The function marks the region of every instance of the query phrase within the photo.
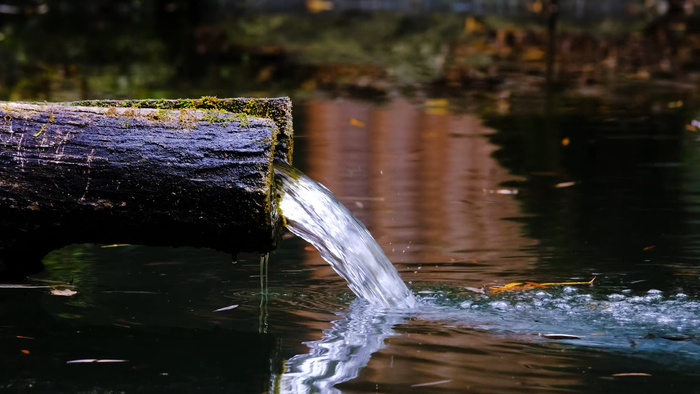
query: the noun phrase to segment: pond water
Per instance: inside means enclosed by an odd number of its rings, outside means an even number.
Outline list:
[[[470,103],[394,97],[380,103],[344,98],[318,98],[295,101],[296,166],[327,187],[368,228],[419,302],[412,310],[380,310],[355,296],[312,245],[289,233],[278,250],[270,255],[267,279],[261,282],[259,255],[240,255],[236,258],[210,250],[116,245],[73,245],[53,252],[44,259],[46,269],[24,283],[40,288],[0,288],[0,391],[80,392],[193,392],[491,392],[696,390],[700,382],[700,220],[700,140],[685,126],[694,115],[686,109],[669,109],[663,96],[647,107],[623,108],[613,101],[561,101],[548,112],[544,101],[513,97],[506,112],[472,111]],[[46,287],[58,283],[72,283],[73,296],[52,295]],[[536,282],[538,286],[493,291],[512,282]],[[548,283],[587,282],[594,278],[593,284],[542,285]]]

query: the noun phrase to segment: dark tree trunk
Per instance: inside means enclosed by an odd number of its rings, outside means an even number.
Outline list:
[[[281,226],[274,204],[273,158],[288,160],[291,154],[291,115],[289,99],[252,100],[203,98],[199,100],[98,101],[66,104],[37,104],[0,102],[0,270],[30,271],[49,250],[73,243],[118,243],[207,247],[233,253],[244,251],[268,252],[276,246]]]

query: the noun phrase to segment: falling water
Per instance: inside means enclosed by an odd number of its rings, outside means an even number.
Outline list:
[[[416,300],[399,276],[396,270],[364,225],[355,218],[332,194],[327,188],[309,178],[299,171],[283,163],[275,163],[277,188],[280,196],[279,207],[289,230],[314,245],[335,271],[347,281],[350,288],[356,295],[367,300],[372,304],[387,307],[411,308],[415,306]]]

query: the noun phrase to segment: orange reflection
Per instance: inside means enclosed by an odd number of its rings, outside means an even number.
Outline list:
[[[304,104],[306,123],[303,127],[308,155],[306,172],[331,190],[369,229],[406,280],[463,282],[467,281],[490,282],[498,272],[527,269],[534,259],[522,251],[536,242],[522,236],[521,224],[508,219],[521,216],[517,196],[497,192],[505,181],[518,180],[491,157],[498,147],[490,143],[486,136],[495,131],[483,126],[475,115],[428,111],[400,97],[385,104],[379,104],[343,99],[314,99]],[[313,275],[317,278],[336,276],[330,268],[321,263],[317,252],[311,251],[306,254],[306,262],[317,267]]]

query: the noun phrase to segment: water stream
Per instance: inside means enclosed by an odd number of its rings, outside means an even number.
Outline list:
[[[287,228],[316,247],[324,258],[340,276],[344,278],[354,293],[374,305],[397,308],[411,308],[415,306],[415,298],[400,278],[396,270],[364,225],[360,222],[339,202],[335,198],[329,190],[297,170],[283,163],[275,163],[275,169],[278,191],[280,195],[279,207],[283,214]]]

